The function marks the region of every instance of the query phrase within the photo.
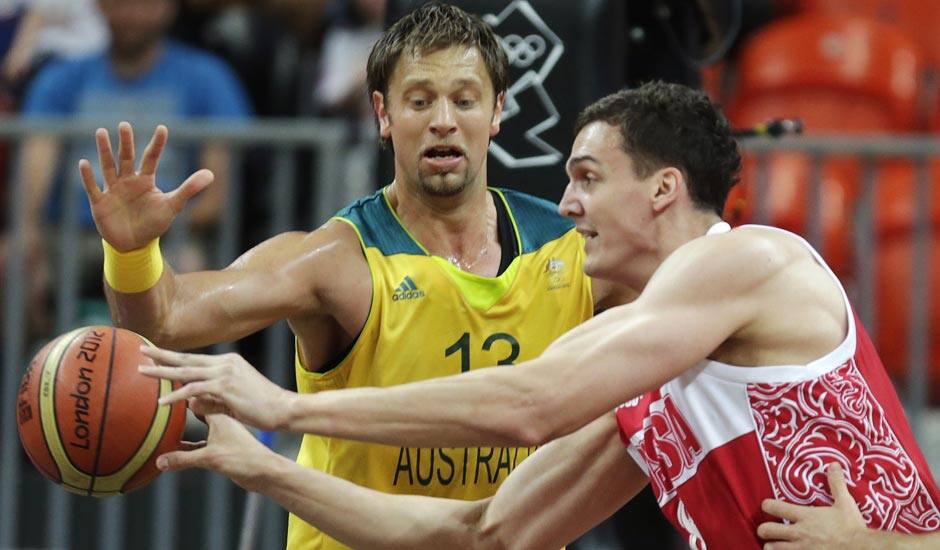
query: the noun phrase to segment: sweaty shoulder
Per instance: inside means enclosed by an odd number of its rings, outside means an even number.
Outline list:
[[[685,288],[692,292],[705,293],[716,298],[726,295],[732,297],[758,290],[794,269],[819,271],[823,272],[808,249],[793,236],[771,230],[748,228],[738,228],[729,232],[697,238],[683,245],[666,259],[651,280],[677,278]]]
[[[736,229],[728,233],[704,238],[700,245],[724,259],[717,262],[721,271],[717,276],[724,277],[727,283],[715,292],[727,292],[722,298],[748,312],[749,323],[744,324],[738,332],[713,354],[713,358],[729,364],[745,366],[778,365],[802,365],[818,359],[836,348],[846,337],[849,325],[849,315],[840,284],[815,256],[807,244],[800,237],[780,230],[751,226]]]
[[[298,280],[303,280],[328,270],[331,272],[351,266],[364,265],[364,261],[356,234],[352,229],[337,221],[331,220],[316,230],[309,232],[288,232],[277,235],[267,240],[248,251],[231,265],[235,268],[257,268],[282,271],[292,271]]]

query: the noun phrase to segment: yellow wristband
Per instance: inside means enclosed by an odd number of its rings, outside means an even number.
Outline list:
[[[158,238],[140,248],[126,252],[121,252],[115,249],[106,241],[102,239],[104,254],[104,274],[106,282],[115,290],[122,293],[134,293],[146,291],[156,285],[163,273],[164,265]]]

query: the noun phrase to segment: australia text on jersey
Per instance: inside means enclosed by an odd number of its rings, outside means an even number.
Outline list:
[[[511,448],[487,447],[467,448],[419,448],[401,447],[391,482],[392,486],[403,485],[415,485],[428,486],[433,483],[445,486],[456,485],[494,484],[502,480],[524,459],[533,453],[538,446]]]

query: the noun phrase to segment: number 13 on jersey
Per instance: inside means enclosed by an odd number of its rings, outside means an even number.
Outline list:
[[[495,365],[511,365],[518,358],[520,351],[520,344],[514,336],[506,333],[498,332],[490,335],[484,339],[481,345],[481,349],[486,352],[494,351],[503,356],[495,361]],[[459,354],[461,372],[468,372],[470,368],[470,356],[471,348],[475,345],[469,332],[465,332],[450,346],[444,352],[445,358],[455,354]]]

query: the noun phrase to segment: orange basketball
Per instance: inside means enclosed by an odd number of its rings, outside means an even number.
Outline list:
[[[184,402],[158,407],[158,398],[171,392],[176,386],[170,382],[147,377],[138,372],[137,365],[154,363],[139,352],[140,345],[152,345],[146,339],[128,330],[104,326],[82,327],[58,337],[43,347],[32,360],[22,379],[17,396],[17,423],[20,439],[27,454],[39,471],[54,482],[75,493],[100,497],[121,494],[144,486],[160,473],[155,464],[156,457],[179,447],[186,416]]]

